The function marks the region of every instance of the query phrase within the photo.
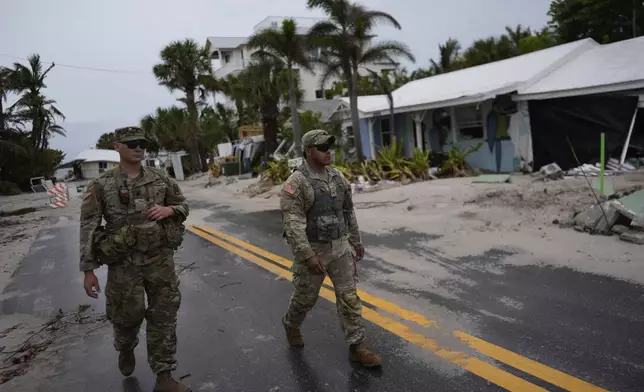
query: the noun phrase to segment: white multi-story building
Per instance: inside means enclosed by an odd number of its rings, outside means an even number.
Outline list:
[[[216,78],[224,78],[229,75],[238,73],[251,63],[251,56],[254,50],[249,49],[247,45],[248,37],[207,37],[211,45],[213,70]],[[328,79],[323,89],[321,85],[322,70],[321,66],[315,66],[312,72],[305,70],[300,70],[300,89],[304,92],[303,101],[309,101],[319,99],[324,99],[324,90],[331,88],[337,77],[332,77]],[[282,22],[287,19],[294,19],[298,28],[298,33],[305,35],[314,24],[325,19],[309,17],[283,17],[269,16],[255,26],[251,35],[268,28],[281,28]],[[397,64],[389,62],[385,63],[374,63],[367,68],[379,72],[384,69],[390,69],[395,68]],[[365,69],[361,69],[360,73],[365,75],[369,72]],[[221,101],[219,94],[216,101]],[[310,56],[318,55],[314,52]]]

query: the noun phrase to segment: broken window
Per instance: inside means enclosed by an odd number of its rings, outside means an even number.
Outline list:
[[[471,106],[455,107],[455,114],[458,133],[458,140],[483,139],[484,137],[484,125],[480,108],[473,105]]]

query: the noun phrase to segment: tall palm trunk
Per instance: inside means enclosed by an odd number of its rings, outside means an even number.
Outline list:
[[[189,89],[186,92],[186,101],[189,117],[189,136],[187,139],[187,144],[190,151],[192,168],[194,173],[202,172],[201,161],[199,150],[199,133],[197,121],[197,110],[195,100],[195,95],[193,90]]]
[[[3,99],[1,91],[0,92],[0,132],[5,130],[5,115],[3,107],[3,103],[2,101]]]
[[[262,124],[264,132],[265,146],[265,152],[270,154],[276,150],[278,146],[277,143],[277,137],[279,129],[278,119],[278,102],[269,101],[264,103],[261,110]]]
[[[293,78],[293,72],[292,65],[290,64],[288,65],[289,73],[288,81],[289,85],[289,95],[293,129],[294,147],[296,157],[302,157],[301,132],[299,120],[299,116],[297,111],[297,107],[295,85]],[[268,151],[270,155],[274,150],[272,151]]]
[[[361,136],[358,109],[357,76],[358,73],[357,66],[349,73],[348,84],[348,90],[350,98],[351,115],[351,119],[354,136],[355,145],[358,162],[362,162],[366,159],[363,153]],[[372,152],[373,155],[376,152]]]

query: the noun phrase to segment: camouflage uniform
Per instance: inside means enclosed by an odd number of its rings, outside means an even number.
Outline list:
[[[314,172],[305,161],[288,179],[281,190],[280,206],[282,211],[285,235],[295,257],[293,268],[293,279],[294,291],[291,297],[288,310],[283,319],[285,326],[292,328],[299,328],[303,322],[307,313],[316,303],[325,275],[317,275],[310,272],[305,261],[315,255],[319,257],[334,285],[337,310],[347,343],[351,345],[359,345],[366,339],[361,314],[361,301],[356,291],[357,278],[355,260],[352,246],[361,245],[361,239],[352,200],[350,184],[338,170],[328,167],[323,175]],[[314,130],[303,137],[303,147],[311,147],[328,141],[329,137],[326,133],[316,135]]]
[[[117,167],[106,172],[98,178],[90,182],[83,197],[80,224],[80,271],[89,271],[99,268],[103,264],[108,265],[108,275],[105,292],[107,317],[113,325],[115,349],[119,351],[133,350],[138,344],[138,334],[142,320],[146,319],[147,348],[149,365],[155,374],[176,369],[176,322],[181,300],[178,277],[175,272],[173,252],[181,243],[184,228],[183,224],[189,212],[189,207],[177,183],[164,172],[155,168],[143,167],[139,176],[131,179]],[[171,206],[175,212],[173,216],[160,221],[147,221],[145,215],[147,208],[153,205]],[[134,127],[117,130],[118,141],[143,139],[142,132]],[[148,308],[145,307],[144,292],[148,298]],[[104,217],[106,223],[105,227],[100,226]]]

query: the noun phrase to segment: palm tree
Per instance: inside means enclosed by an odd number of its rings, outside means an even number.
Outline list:
[[[198,102],[195,95],[199,94],[200,100],[205,100],[207,92],[215,90],[217,86],[212,75],[210,42],[207,42],[205,46],[201,47],[193,39],[187,39],[183,41],[174,41],[161,50],[162,63],[153,66],[153,72],[160,84],[166,87],[172,92],[179,90],[186,94],[182,101],[187,105],[189,129],[186,142],[190,152],[192,164],[196,172],[200,166],[202,171],[206,171],[205,161],[201,159],[199,150],[202,143],[202,136],[198,122]]]
[[[395,135],[394,122],[395,118],[394,107],[394,103],[393,92],[395,89],[394,85],[390,79],[390,75],[388,71],[383,71],[381,75],[369,69],[368,68],[369,75],[370,73],[369,81],[380,90],[382,94],[386,95],[389,104],[390,114],[390,120],[391,134]]]
[[[221,91],[227,96],[233,100],[236,108],[237,116],[237,122],[236,127],[239,128],[243,126],[255,123],[259,120],[256,115],[256,111],[247,102],[248,93],[245,89],[243,84],[238,75],[233,75],[231,74],[221,81]],[[237,137],[231,134],[231,141]]]
[[[460,43],[455,39],[450,38],[445,44],[439,44],[439,61],[438,63],[432,59],[430,60],[432,73],[437,74],[445,73],[453,71],[461,67],[459,59],[461,47]]]
[[[203,130],[205,144],[209,151],[214,150],[217,145],[225,141],[232,142],[235,132],[235,112],[231,109],[227,108],[220,103],[217,103],[215,108],[209,107],[202,111],[200,117],[200,125]]]
[[[312,45],[322,47],[322,55],[319,61],[325,70],[321,83],[322,87],[331,76],[341,77],[346,80],[350,99],[352,125],[358,160],[363,161],[364,157],[360,132],[357,100],[358,71],[360,67],[375,63],[384,61],[393,63],[393,57],[403,56],[412,61],[415,60],[408,47],[401,43],[394,41],[380,42],[371,46],[368,44],[373,34],[373,29],[377,23],[387,23],[400,30],[400,25],[394,17],[384,12],[372,10],[346,0],[307,0],[308,8],[321,8],[327,15],[329,20],[319,22],[312,27],[309,33]]]
[[[194,143],[194,135],[191,134],[194,128],[190,124],[191,119],[186,109],[173,106],[169,108],[157,108],[154,114],[149,114],[142,118],[140,124],[142,129],[153,139],[158,143],[159,147],[169,151],[175,152],[188,148],[189,141]],[[195,170],[199,167],[200,161],[197,160]],[[192,161],[193,165],[196,162]]]
[[[63,113],[54,105],[57,101],[46,98],[41,91],[46,88],[45,79],[47,75],[55,65],[53,63],[44,71],[39,55],[35,54],[28,58],[28,66],[18,63],[14,63],[14,69],[5,75],[11,89],[21,95],[18,99],[9,109],[16,112],[12,115],[17,121],[30,121],[32,126],[30,136],[33,148],[42,149],[47,148],[49,138],[54,134],[65,136],[65,130],[56,123],[56,118],[66,119]]]
[[[532,36],[532,32],[529,27],[525,29],[523,27],[520,23],[514,29],[508,26],[506,26],[507,37],[511,43],[513,49],[516,56],[521,54],[521,43],[523,39]]]
[[[289,100],[291,111],[291,116],[293,128],[294,148],[297,157],[302,156],[301,141],[301,132],[297,110],[296,86],[294,74],[294,67],[311,71],[311,64],[310,60],[307,40],[305,36],[298,35],[296,22],[290,18],[282,22],[281,30],[277,30],[269,28],[261,31],[252,36],[248,42],[248,46],[252,49],[260,49],[252,55],[257,59],[267,58],[271,58],[282,62],[286,67],[288,74]]]
[[[289,74],[282,61],[272,58],[266,58],[252,63],[238,75],[239,81],[245,96],[245,100],[250,109],[258,112],[263,127],[266,151],[270,153],[278,147],[277,138],[279,130],[280,103],[290,99]],[[296,79],[294,80],[296,92],[296,103],[301,97],[301,93]]]

